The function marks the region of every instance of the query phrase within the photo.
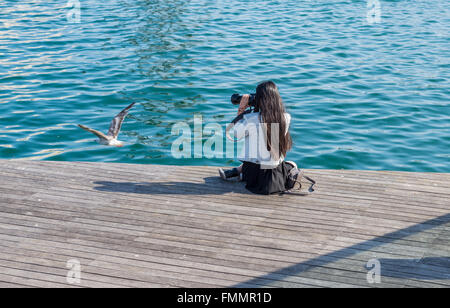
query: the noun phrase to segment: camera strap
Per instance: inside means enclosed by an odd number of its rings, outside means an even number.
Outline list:
[[[230,140],[235,142],[236,140],[230,136],[230,132],[236,124],[240,121],[244,119],[244,115],[248,114],[253,112],[253,109],[249,109],[239,115],[228,124],[226,130],[226,137]]]
[[[240,121],[244,118],[244,115],[249,114],[253,112],[253,109],[249,109],[245,111],[239,115],[234,119],[230,122],[233,124],[235,124]]]

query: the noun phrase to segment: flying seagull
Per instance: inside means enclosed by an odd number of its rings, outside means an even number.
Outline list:
[[[132,103],[127,107],[120,112],[112,121],[107,135],[103,134],[103,133],[85,126],[80,124],[78,126],[83,129],[95,135],[99,138],[98,142],[101,144],[111,146],[122,147],[124,143],[117,139],[121,129],[122,124],[129,111],[134,105],[136,103]]]

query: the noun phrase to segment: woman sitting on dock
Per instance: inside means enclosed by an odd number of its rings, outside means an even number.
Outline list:
[[[238,177],[246,183],[246,188],[253,193],[262,194],[268,194],[284,192],[292,188],[289,179],[290,171],[298,166],[293,162],[284,162],[285,156],[292,146],[292,140],[289,131],[291,117],[286,111],[277,87],[274,82],[268,81],[258,85],[253,105],[254,110],[248,111],[250,95],[242,96],[237,118],[227,127],[227,137],[230,138],[229,133],[234,131],[235,141],[245,138],[244,147],[238,159],[243,163],[238,167],[228,170],[219,169],[220,176],[225,180]]]

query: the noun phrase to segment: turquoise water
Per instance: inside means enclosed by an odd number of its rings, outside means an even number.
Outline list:
[[[252,92],[259,81],[271,79],[277,83],[288,110],[293,116],[291,131],[295,145],[287,157],[308,168],[330,168],[450,172],[450,107],[449,103],[450,39],[450,6],[447,0],[395,1],[380,0],[382,16],[381,23],[369,24],[366,18],[366,1],[261,1],[107,0],[101,1],[81,0],[80,23],[68,23],[66,1],[21,1],[3,0],[0,6],[0,158],[141,163],[218,165],[235,164],[232,159],[174,159],[170,151],[172,142],[178,137],[171,135],[171,126],[181,120],[192,124],[194,114],[201,114],[205,122],[225,123],[234,117],[236,108],[228,102],[233,92]],[[112,117],[133,100],[138,103],[124,123],[121,139],[127,143],[123,148],[111,148],[95,144],[94,137],[75,126],[80,123],[106,131]]]

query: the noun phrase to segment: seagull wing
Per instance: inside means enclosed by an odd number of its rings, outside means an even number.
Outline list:
[[[127,107],[120,112],[112,121],[108,132],[108,136],[110,136],[116,139],[117,138],[119,134],[124,120],[127,115],[129,110],[133,107],[135,103],[132,103]]]
[[[96,130],[90,128],[80,124],[78,126],[83,129],[89,132],[90,132],[95,135],[99,138],[103,140],[108,140],[109,138],[104,134]]]

